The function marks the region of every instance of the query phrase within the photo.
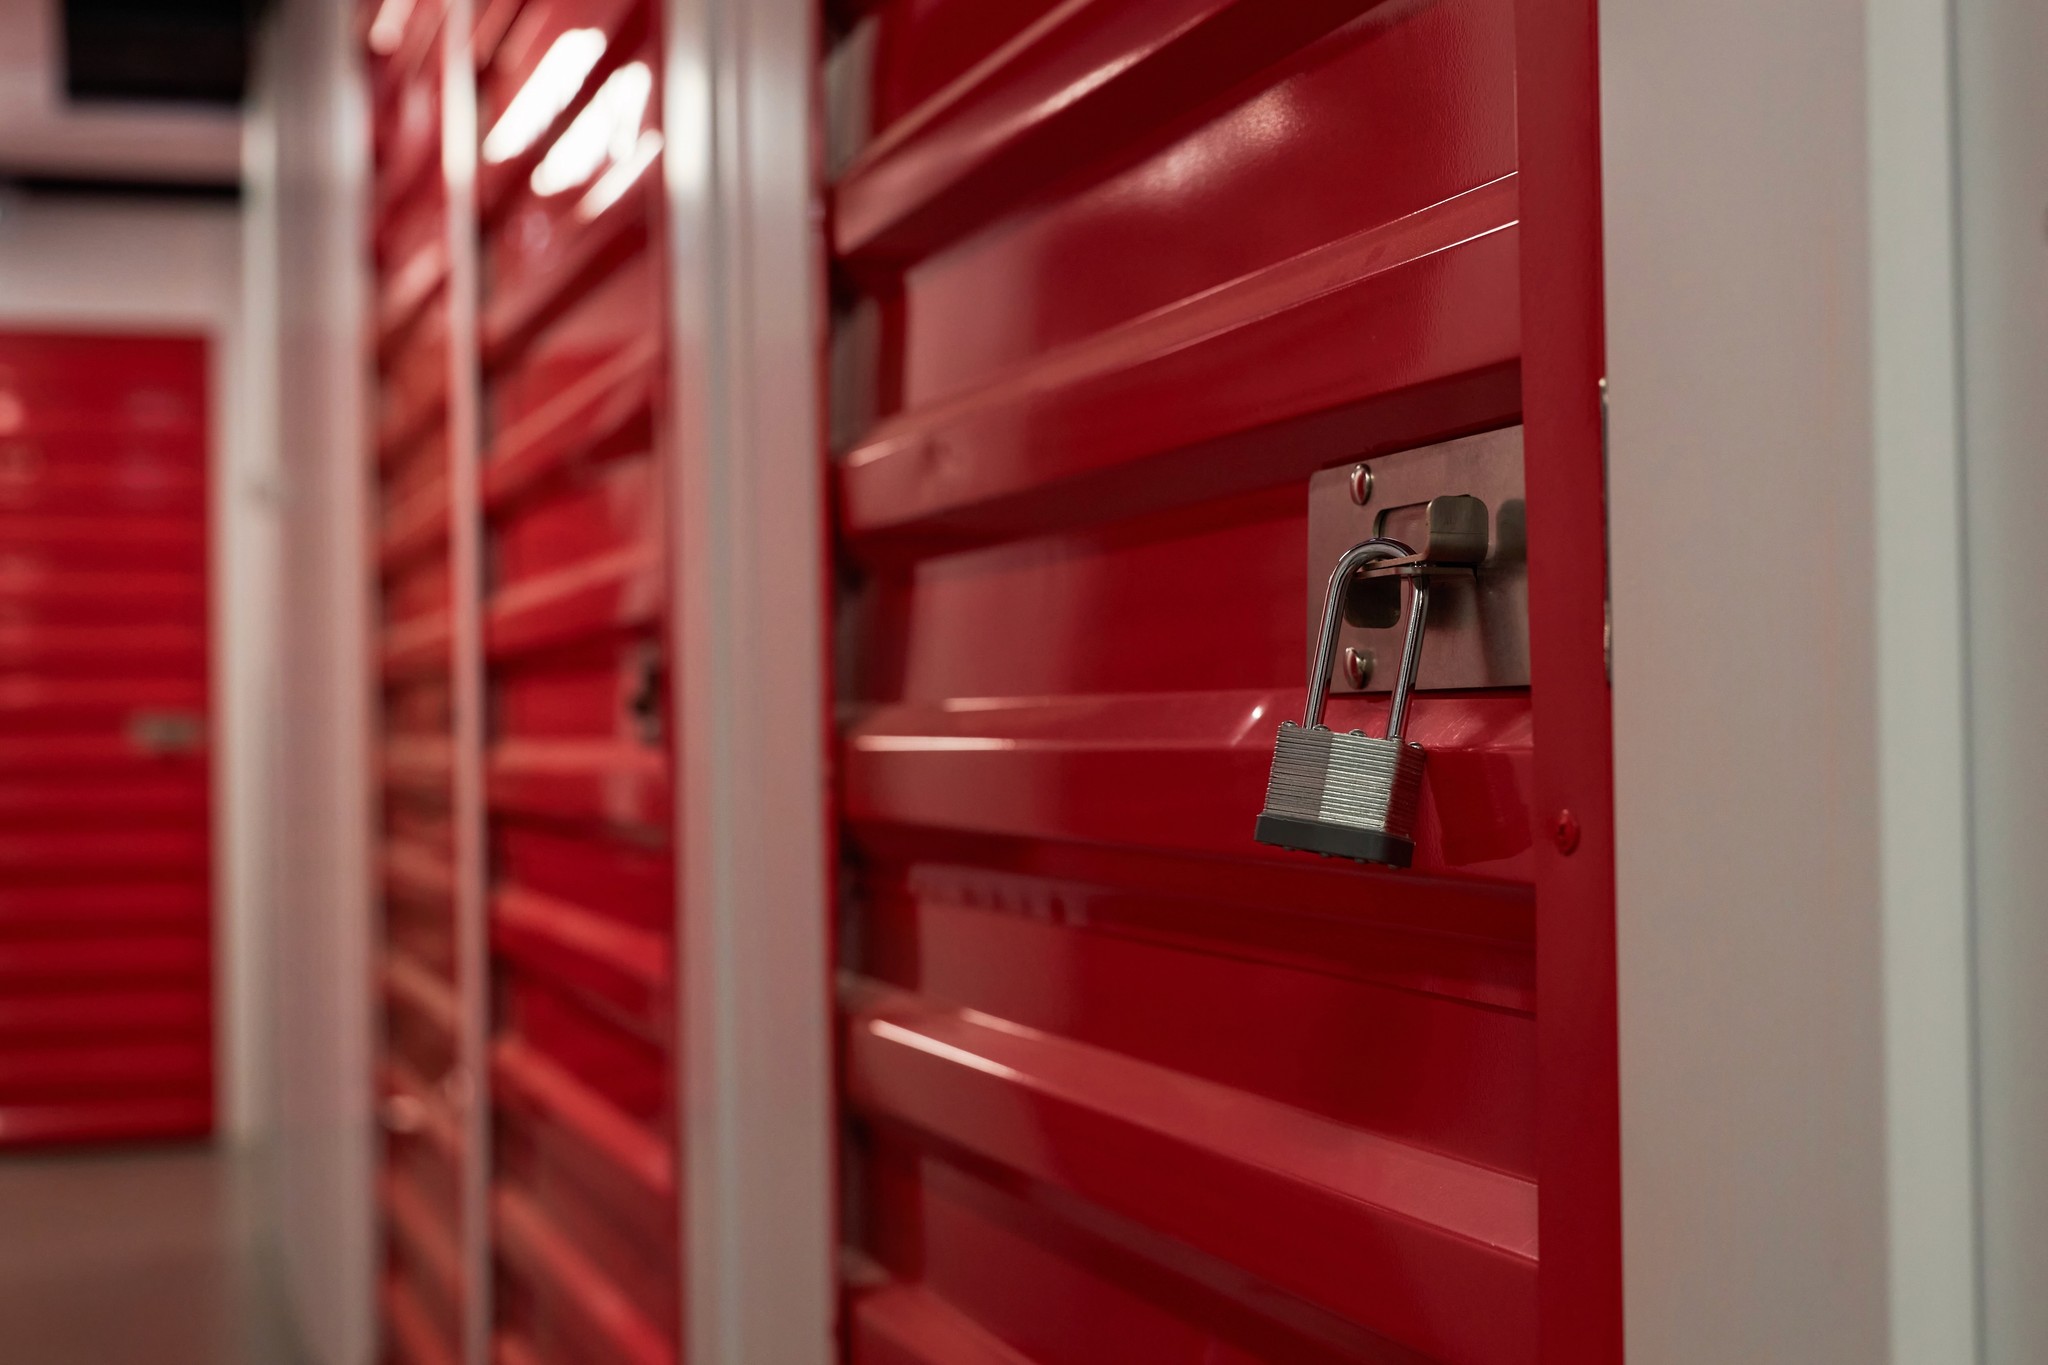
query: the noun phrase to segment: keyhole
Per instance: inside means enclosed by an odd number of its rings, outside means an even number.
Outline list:
[[[625,710],[636,735],[642,743],[651,746],[661,744],[663,737],[663,725],[661,708],[662,678],[661,662],[658,651],[650,646],[640,651],[633,661],[632,683],[625,700]]]

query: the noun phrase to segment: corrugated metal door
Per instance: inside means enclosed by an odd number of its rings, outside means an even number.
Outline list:
[[[213,1124],[207,498],[207,347],[196,336],[0,334],[0,1145],[207,1135]]]
[[[483,595],[494,1153],[491,1203],[497,1352],[504,1362],[665,1362],[675,1359],[680,1326],[673,999],[675,870],[672,857],[662,402],[666,284],[660,248],[660,62],[652,0],[532,0],[486,11],[478,36],[480,164]]]
[[[1307,477],[1316,470],[1523,421],[1523,253],[1517,86],[1559,77],[1519,67],[1515,1],[881,0],[831,9],[834,438],[842,560],[843,1070],[851,1359],[862,1364],[1294,1361],[1526,1365],[1539,1359],[1538,1191],[1554,1168],[1544,1091],[1603,1058],[1546,1041],[1538,1005],[1539,919],[1557,862],[1605,828],[1597,799],[1551,834],[1529,690],[1423,694],[1410,733],[1432,751],[1416,868],[1394,873],[1274,851],[1252,842],[1276,725],[1303,701]],[[1599,668],[1597,475],[1590,519],[1532,551],[1540,634],[1565,590],[1595,631],[1538,651],[1536,691],[1569,645],[1574,688]],[[1532,540],[1554,528],[1562,473],[1528,431]],[[1337,727],[1383,725],[1385,698],[1335,701]],[[1598,1161],[1608,1120],[1595,1105],[1576,1116]]]
[[[422,1118],[393,1138],[385,1210],[398,1275],[387,1303],[387,1340],[400,1358],[592,1363],[673,1361],[680,1328],[673,998],[674,916],[662,440],[665,282],[660,253],[660,65],[652,0],[502,0],[489,4],[378,6],[367,31],[379,58],[380,175],[389,181],[377,245],[385,265],[379,358],[385,369],[386,770],[389,1092]],[[442,30],[463,87],[441,93],[433,40]],[[460,1069],[469,1018],[484,1029],[477,1075]],[[466,1178],[483,1180],[472,1219],[462,1219]],[[482,1113],[474,1164],[463,1113]],[[462,1339],[465,1316],[487,1340]]]
[[[377,643],[382,913],[377,971],[382,1023],[378,1070],[384,1136],[377,1191],[383,1232],[382,1304],[385,1358],[414,1365],[448,1365],[463,1359],[471,1295],[465,1189],[478,1159],[468,1121],[476,1043],[464,1001],[474,969],[462,947],[458,716],[453,488],[460,399],[453,338],[462,321],[452,277],[451,195],[443,171],[443,4],[424,0],[403,10],[382,6],[367,34],[372,122],[375,420],[373,546],[381,593]]]

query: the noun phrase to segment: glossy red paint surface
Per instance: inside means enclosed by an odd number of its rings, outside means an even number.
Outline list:
[[[1541,1328],[1546,1360],[1611,1365],[1623,1359],[1621,1217],[1611,698],[1605,658],[1606,609],[1605,464],[1599,384],[1605,371],[1596,8],[1590,0],[1517,0],[1521,143],[1528,198],[1524,273],[1526,452],[1530,475],[1532,653],[1538,682],[1536,718],[1544,737],[1535,784],[1538,820],[1555,828],[1568,811],[1571,829],[1539,850],[1538,875],[1546,929],[1538,944],[1538,983],[1545,1001],[1540,1064],[1545,1083],[1540,1138],[1545,1195],[1541,1230],[1553,1270],[1545,1276]]]
[[[207,576],[207,342],[195,336],[0,333],[0,1146],[202,1137],[213,1129],[211,791]]]
[[[412,7],[394,52],[367,55],[372,100],[375,425],[372,555],[378,574],[379,749],[382,905],[377,979],[382,1025],[377,1081],[384,1135],[378,1189],[383,1255],[381,1299],[384,1359],[409,1365],[450,1365],[465,1358],[465,1314],[477,1289],[466,1270],[462,1183],[476,1159],[464,1121],[465,967],[459,950],[452,516],[453,386],[450,200],[441,172],[444,3],[423,0]]]
[[[1596,274],[1531,286],[1525,172],[1584,152],[1550,119],[1527,122],[1534,59],[1546,101],[1591,100],[1589,32],[1518,43],[1516,0],[1270,6],[1210,0],[1092,0],[1055,6],[905,0],[837,12],[832,78],[841,107],[871,111],[832,187],[834,437],[842,563],[840,808],[846,867],[842,936],[848,1354],[857,1365],[1427,1361],[1471,1365],[1594,1360],[1613,1267],[1565,1227],[1606,1216],[1612,1110],[1559,1111],[1599,1092],[1613,1037],[1599,1030],[1598,942],[1612,933],[1599,635],[1600,509],[1581,445],[1559,448],[1524,380],[1551,336],[1524,307],[1598,309]],[[1431,752],[1415,869],[1396,873],[1279,852],[1252,842],[1276,723],[1301,708],[1307,475],[1318,469],[1527,419],[1538,588],[1536,694],[1569,690],[1540,732],[1530,691],[1420,696],[1410,726]],[[1383,724],[1385,700],[1341,698],[1333,725]],[[1547,831],[1567,804],[1585,825],[1569,866]],[[1546,404],[1582,402],[1545,351]],[[1546,211],[1583,223],[1573,193],[1546,179]],[[1547,250],[1575,249],[1570,228],[1547,227]]]
[[[479,28],[481,390],[484,420],[479,506],[484,552],[485,804],[491,992],[493,1358],[528,1365],[674,1362],[681,1328],[673,980],[675,873],[671,842],[672,740],[667,718],[664,273],[659,253],[659,60],[652,0],[532,0],[514,10],[486,11]],[[551,84],[552,65],[583,43],[583,75]],[[522,103],[553,91],[539,116],[520,124]],[[526,127],[524,146],[498,130]]]

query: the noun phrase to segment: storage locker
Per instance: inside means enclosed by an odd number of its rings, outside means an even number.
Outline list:
[[[193,336],[15,332],[0,335],[0,1146],[206,1136],[214,1127],[213,935],[208,570],[208,342]]]
[[[1569,7],[1498,0],[1268,4],[1157,0],[1066,3],[882,0],[828,8],[833,442],[841,597],[842,1066],[849,1356],[858,1365],[970,1361],[1437,1362],[1485,1365],[1612,1358],[1612,1043],[1605,849],[1604,735],[1597,440],[1597,278],[1582,268],[1598,209],[1572,163],[1592,157],[1590,25]],[[1429,750],[1414,867],[1396,872],[1277,851],[1253,840],[1277,724],[1302,708],[1305,626],[1336,558],[1310,565],[1312,484],[1401,477],[1442,443],[1489,431],[1525,475],[1533,677],[1431,685],[1428,647],[1408,735]],[[1330,725],[1381,733],[1388,700],[1339,683]],[[1570,225],[1538,239],[1522,229],[1532,196]]]
[[[533,0],[372,11],[365,32],[379,86],[380,164],[394,181],[374,235],[385,278],[378,352],[397,450],[385,459],[386,666],[406,673],[384,689],[387,765],[409,781],[387,786],[384,818],[399,857],[386,903],[389,1087],[406,1112],[426,1115],[392,1145],[420,1169],[387,1172],[386,1221],[397,1261],[418,1271],[392,1288],[385,1339],[401,1358],[568,1362],[674,1360],[681,1322],[672,991],[675,899],[669,798],[673,736],[667,719],[664,330],[657,15],[651,0]]]

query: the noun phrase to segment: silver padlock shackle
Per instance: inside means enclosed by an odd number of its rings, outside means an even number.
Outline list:
[[[1351,576],[1366,564],[1384,559],[1411,558],[1416,552],[1403,542],[1387,537],[1376,537],[1357,544],[1340,557],[1328,584],[1316,661],[1312,672],[1302,728],[1320,728],[1327,705],[1331,670],[1334,664],[1345,589]],[[1391,702],[1387,739],[1398,741],[1402,736],[1410,697],[1419,661],[1428,605],[1428,578],[1412,577],[1413,602]]]

